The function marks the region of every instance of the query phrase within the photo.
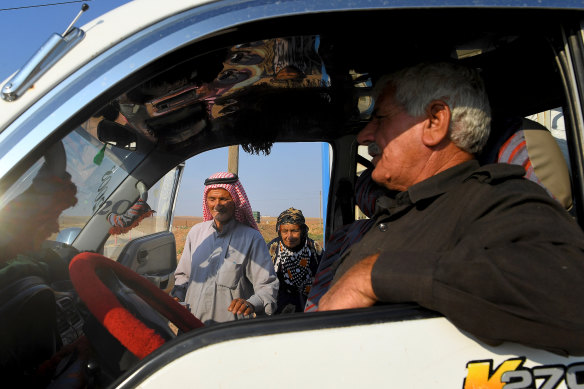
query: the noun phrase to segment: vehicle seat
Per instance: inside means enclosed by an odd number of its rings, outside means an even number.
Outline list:
[[[57,328],[55,295],[52,289],[39,276],[27,276],[7,284],[0,292],[0,370],[7,381],[17,380],[20,387],[37,386],[36,368],[44,361],[50,358],[57,351]]]
[[[483,153],[479,158],[480,163],[505,163],[521,165],[526,169],[526,178],[542,186],[548,193],[568,210],[572,209],[572,196],[570,176],[568,166],[557,142],[546,127],[530,119],[515,117],[493,122],[493,141],[489,141]]]

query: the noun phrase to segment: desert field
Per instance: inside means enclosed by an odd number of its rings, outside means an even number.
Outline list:
[[[133,239],[165,229],[166,222],[165,218],[154,215],[141,221],[140,224],[126,234],[115,236],[111,236],[104,245],[104,254],[114,260],[127,242]],[[203,221],[202,217],[184,216],[174,216],[172,231],[175,236],[177,252],[177,260],[180,259],[186,238],[188,232],[193,225]],[[262,216],[258,224],[261,233],[265,241],[269,242],[277,236],[275,228],[277,217],[268,217]],[[322,219],[318,218],[307,218],[306,222],[309,228],[309,237],[322,245],[323,237],[323,232]],[[61,230],[70,227],[83,227],[89,217],[82,217],[62,216],[59,221]],[[58,234],[54,234],[50,239],[55,240]]]
[[[177,249],[177,260],[180,259],[186,238],[188,232],[193,225],[203,221],[202,217],[182,216],[175,216],[173,224],[173,232],[175,236]],[[275,228],[277,217],[261,217],[258,226],[265,241],[268,242],[277,237]],[[322,245],[323,233],[322,219],[318,218],[307,218],[306,223],[309,228],[309,237]]]

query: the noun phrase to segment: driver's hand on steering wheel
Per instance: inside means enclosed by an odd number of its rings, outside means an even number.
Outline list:
[[[235,298],[231,303],[228,308],[228,312],[229,311],[235,314],[241,314],[245,316],[247,316],[252,315],[255,311],[253,305],[244,299],[240,298]]]

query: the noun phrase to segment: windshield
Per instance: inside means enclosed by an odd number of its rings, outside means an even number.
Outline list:
[[[71,227],[82,228],[87,222],[107,200],[112,193],[145,156],[140,152],[122,149],[104,143],[97,139],[97,127],[98,119],[92,118],[74,130],[61,140],[65,152],[66,170],[71,176],[71,180],[77,189],[77,200],[76,205],[63,211],[59,218],[59,232]],[[33,181],[40,171],[43,164],[52,164],[47,158],[43,156],[0,197],[0,210],[13,201],[18,201],[18,196],[33,185]],[[2,220],[3,223],[10,223],[10,220]],[[54,234],[51,239],[55,238]]]

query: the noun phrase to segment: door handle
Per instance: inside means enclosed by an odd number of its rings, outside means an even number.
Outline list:
[[[147,256],[148,258],[148,252],[145,250],[139,250],[137,254],[137,261],[139,265],[143,265],[148,262]]]

